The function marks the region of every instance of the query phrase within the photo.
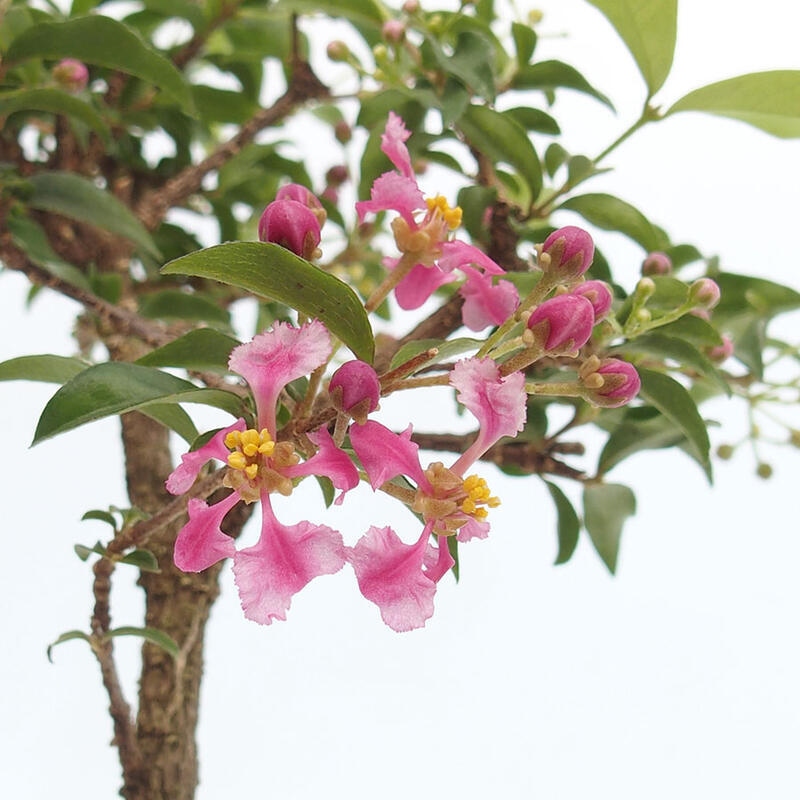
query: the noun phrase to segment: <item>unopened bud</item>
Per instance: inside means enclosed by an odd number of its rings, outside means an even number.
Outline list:
[[[335,62],[344,62],[348,60],[350,56],[350,50],[347,44],[340,40],[335,40],[328,43],[326,50],[326,53],[329,59]]]
[[[668,255],[659,251],[648,253],[641,266],[641,273],[645,276],[661,276],[669,274],[672,270],[672,262]]]
[[[352,128],[346,121],[342,120],[335,124],[334,131],[335,138],[342,144],[348,143],[352,138]]]
[[[318,257],[321,234],[319,216],[307,202],[292,198],[298,196],[298,190],[302,190],[312,197],[321,210],[321,205],[318,199],[302,187],[290,185],[282,197],[280,190],[276,199],[266,207],[259,221],[258,232],[260,241],[277,244],[308,260]]]
[[[594,309],[590,300],[577,294],[563,294],[554,297],[542,303],[532,312],[527,321],[527,328],[535,335],[535,343],[545,351],[552,354],[567,353],[578,349],[584,345],[590,338],[595,321]]]
[[[734,447],[729,444],[722,444],[717,447],[716,452],[717,457],[723,460],[728,460],[733,457],[734,451]]]
[[[420,5],[419,0],[405,0],[402,6],[402,11],[407,14],[412,15],[417,13],[420,9]]]
[[[583,296],[592,304],[594,310],[595,322],[601,320],[609,311],[611,307],[613,299],[611,291],[609,287],[605,282],[598,280],[590,280],[579,284],[571,290],[572,294]]]
[[[708,278],[701,278],[692,283],[689,289],[689,300],[695,305],[705,310],[709,310],[716,306],[720,299],[720,290],[716,282]]]
[[[759,478],[767,480],[772,477],[773,473],[773,469],[771,465],[765,462],[762,462],[757,465],[756,474]]]
[[[406,31],[406,26],[401,20],[391,19],[385,22],[382,27],[381,32],[383,39],[388,42],[394,44],[402,42],[405,37]]]
[[[561,281],[575,280],[583,275],[591,265],[594,254],[594,245],[590,234],[581,228],[574,226],[567,226],[551,233],[541,247],[541,252],[549,257],[545,259],[540,259],[540,267],[548,274]]]
[[[380,395],[380,382],[374,369],[366,362],[355,360],[343,364],[333,375],[329,383],[329,392],[333,405],[337,410],[348,414],[360,424],[365,422],[368,414],[375,410],[378,406]]]
[[[55,81],[64,89],[71,92],[77,92],[83,89],[88,85],[89,73],[87,66],[83,62],[70,58],[66,58],[59,62],[52,70],[52,75]]]
[[[732,340],[728,335],[723,335],[721,344],[712,347],[707,350],[708,357],[713,361],[719,363],[723,362],[733,355],[734,349],[734,345]]]
[[[641,380],[634,366],[628,362],[613,357],[600,361],[599,366],[588,374],[584,374],[582,369],[579,373],[582,382],[586,390],[586,399],[594,405],[613,408],[627,404],[637,395],[641,387]],[[592,376],[598,376],[602,378],[602,385],[598,387],[596,379]]]

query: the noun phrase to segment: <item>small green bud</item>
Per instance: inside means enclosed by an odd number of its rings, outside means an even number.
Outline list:
[[[722,444],[717,447],[716,453],[718,458],[722,460],[729,460],[733,456],[735,448],[729,444]]]
[[[764,462],[762,462],[757,465],[756,473],[758,477],[766,480],[770,478],[773,473],[773,469],[771,465]]]

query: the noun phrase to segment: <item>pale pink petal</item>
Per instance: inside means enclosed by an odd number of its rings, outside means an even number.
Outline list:
[[[482,274],[472,269],[468,269],[466,281],[458,291],[465,300],[462,310],[462,318],[465,326],[474,331],[480,331],[491,325],[500,325],[510,317],[520,303],[517,288],[507,280],[499,280],[495,285],[491,276]]]
[[[390,527],[380,528],[372,526],[353,548],[348,548],[348,558],[354,569],[360,590],[365,598],[376,604],[386,625],[399,633],[422,627],[433,614],[436,583],[423,572],[423,563],[429,546],[430,526],[426,526],[419,540],[413,545],[404,544]]]
[[[324,325],[318,320],[313,320],[299,328],[278,321],[272,329],[255,337],[252,341],[233,348],[229,361],[229,369],[244,377],[253,392],[257,407],[259,428],[265,428],[274,434],[276,429],[275,423],[276,403],[281,390],[290,382],[309,373],[326,362],[332,351],[330,336]]]
[[[506,274],[501,267],[478,248],[456,239],[442,243],[442,254],[437,263],[442,269],[449,271],[471,267],[479,267],[487,273],[499,275]]]
[[[427,266],[418,263],[395,287],[395,297],[399,306],[405,310],[412,310],[418,308],[442,285],[455,280],[455,276],[443,271],[436,266]]]
[[[492,445],[504,436],[514,436],[524,428],[526,413],[525,376],[520,372],[513,373],[503,378],[494,360],[471,358],[457,362],[450,375],[450,384],[458,390],[457,398],[479,421],[479,436],[450,469],[460,475]]]
[[[345,551],[341,536],[338,532],[325,526],[318,526],[306,521],[290,526],[284,526],[275,518],[268,497],[265,493],[262,497],[263,520],[261,536],[257,544],[235,553],[233,565],[234,575],[244,613],[247,618],[262,624],[269,624],[274,620],[285,620],[293,596],[316,576],[336,573],[345,564]]]
[[[436,583],[454,566],[455,562],[449,551],[447,536],[437,536],[437,546],[435,547],[429,544],[423,564],[423,568],[425,575]]]
[[[209,507],[205,501],[197,498],[191,498],[188,503],[189,521],[183,526],[176,539],[174,549],[174,562],[177,568],[185,572],[199,572],[228,557],[232,557],[235,552],[234,540],[221,531],[221,524],[225,516],[240,500],[237,492],[233,492],[215,505]]]
[[[381,211],[392,210],[397,211],[412,228],[415,224],[414,212],[426,208],[424,197],[415,180],[395,172],[387,172],[378,177],[372,185],[369,201],[358,201],[355,205],[359,220],[362,221],[367,213],[377,213]]]
[[[243,431],[247,428],[244,420],[240,418],[237,422],[219,431],[204,445],[196,450],[185,453],[181,458],[181,462],[168,477],[166,483],[166,490],[174,495],[182,494],[189,490],[196,479],[203,466],[211,459],[216,459],[225,462],[230,452],[223,442],[228,432],[235,430]]]
[[[406,177],[413,178],[414,174],[409,153],[405,143],[411,135],[400,116],[390,111],[384,131],[381,138],[381,149],[389,158],[397,169]]]
[[[490,523],[471,519],[458,530],[457,539],[460,542],[467,542],[473,539],[483,539],[487,538],[490,527]]]
[[[384,483],[401,474],[412,478],[418,486],[430,487],[419,462],[418,445],[410,440],[412,429],[411,425],[401,434],[397,434],[376,421],[369,420],[362,425],[355,424],[350,427],[349,433],[351,443],[368,476],[373,489],[377,489]]]
[[[359,481],[358,471],[349,456],[335,444],[329,431],[322,427],[315,433],[309,433],[308,437],[319,449],[310,459],[295,466],[282,469],[282,474],[290,478],[313,475],[329,477],[335,488],[341,490],[341,494],[336,498],[336,505],[341,504],[346,492],[358,485]]]

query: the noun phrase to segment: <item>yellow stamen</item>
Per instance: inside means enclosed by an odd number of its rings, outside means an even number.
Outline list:
[[[437,195],[432,198],[426,198],[426,204],[430,213],[438,213],[444,220],[450,230],[453,230],[460,226],[463,214],[462,209],[458,206],[454,207],[450,207],[445,197],[441,195]]]

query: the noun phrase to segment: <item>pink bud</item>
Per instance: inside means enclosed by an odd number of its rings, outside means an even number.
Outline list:
[[[722,335],[722,344],[709,348],[707,351],[707,355],[712,361],[720,363],[733,355],[734,349],[734,345],[732,339],[726,335]]]
[[[344,364],[336,370],[329,382],[329,392],[335,408],[349,414],[361,424],[366,421],[367,415],[378,407],[381,389],[378,377],[372,366],[360,360],[354,360]]]
[[[85,64],[75,59],[67,58],[59,62],[52,70],[53,77],[60,86],[70,92],[76,92],[82,90],[87,86],[89,77],[89,71]]]
[[[540,266],[544,272],[553,275],[559,280],[573,280],[582,276],[591,265],[594,254],[594,245],[590,234],[581,228],[574,226],[567,226],[553,232],[546,239],[542,246],[542,254],[547,258],[540,258]]]
[[[258,227],[259,241],[275,243],[308,260],[316,256],[321,237],[319,219],[309,207],[298,201],[289,199],[274,200],[267,206],[262,215]]]
[[[420,5],[419,0],[405,0],[402,6],[402,10],[406,13],[410,15],[417,13],[420,9]]]
[[[716,306],[720,299],[720,290],[718,285],[712,280],[708,278],[701,278],[692,283],[689,289],[689,299],[697,306],[703,309],[709,310]]]
[[[399,20],[391,19],[384,23],[381,30],[382,36],[385,40],[391,43],[401,43],[405,36],[406,28],[404,23]]]
[[[589,400],[595,405],[612,408],[627,404],[637,395],[641,388],[641,380],[634,366],[628,362],[614,358],[608,358],[600,362],[600,366],[589,376],[596,374],[602,376],[602,385],[591,389]],[[585,381],[587,376],[583,376]]]
[[[660,276],[668,274],[672,271],[672,262],[668,255],[660,251],[656,251],[648,254],[641,266],[641,274],[645,276]]]
[[[609,311],[612,305],[613,297],[609,286],[605,282],[598,280],[590,280],[576,285],[571,291],[572,294],[583,296],[590,301],[594,309],[595,321],[602,319]]]
[[[595,320],[593,305],[587,298],[574,294],[562,294],[554,297],[544,302],[535,309],[527,321],[527,326],[534,334],[538,343],[546,352],[568,352],[578,349],[586,343],[591,335]]]

